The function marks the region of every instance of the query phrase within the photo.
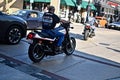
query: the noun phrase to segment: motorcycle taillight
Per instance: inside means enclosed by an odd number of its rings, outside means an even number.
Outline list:
[[[91,26],[86,26],[87,29],[91,28],[89,27]]]
[[[34,33],[30,33],[27,35],[27,39],[34,39],[32,38],[36,35]]]

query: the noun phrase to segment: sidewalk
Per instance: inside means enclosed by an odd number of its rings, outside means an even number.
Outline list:
[[[1,74],[0,80],[120,80],[120,65],[116,66],[114,65],[110,65],[103,62],[99,62],[99,60],[97,60],[89,58],[91,56],[85,57],[84,58],[82,54],[81,56],[76,55],[69,57],[68,58],[65,62],[61,64],[61,66],[59,64],[59,67],[52,64],[52,65],[48,67],[51,67],[58,68],[57,71],[51,73],[49,70],[47,71],[41,69],[37,67],[29,65],[20,61],[4,55],[2,54],[0,54],[0,76]],[[65,68],[60,70],[60,66],[62,68],[66,66],[69,66]],[[60,61],[58,60],[60,59],[55,59],[56,62]],[[55,63],[56,65],[59,63]],[[71,61],[71,63],[67,63],[70,62]],[[58,57],[60,57],[59,55]],[[70,60],[71,58],[72,60]],[[42,67],[42,64],[41,65]]]
[[[80,26],[83,24],[76,23],[72,23],[75,25],[71,25],[76,28],[72,30],[74,35],[72,36],[76,37],[77,42],[77,46],[75,52],[70,56],[66,56],[63,54],[58,55],[51,57],[46,57],[39,63],[32,63],[29,59],[28,55],[27,54],[28,46],[30,46],[26,43],[22,41],[21,42],[20,44],[16,45],[0,45],[0,80],[120,80],[120,65],[119,61],[118,63],[111,59],[109,59],[110,57],[119,58],[119,56],[117,57],[115,56],[119,55],[119,51],[115,51],[105,48],[107,47],[100,44],[92,43],[93,39],[86,42],[80,39],[80,30],[82,31],[83,26]],[[119,43],[114,43],[114,45],[111,45],[111,46],[115,46],[113,48],[114,50],[114,48],[119,50]],[[105,42],[108,41],[104,39],[101,41]],[[108,36],[108,40],[113,38]],[[95,37],[97,39],[101,39],[101,37],[97,38],[98,36]],[[114,40],[110,42],[108,43],[114,42]],[[110,56],[105,54],[111,54]],[[101,34],[98,35],[102,35],[102,32]],[[109,43],[109,46],[110,48],[110,44]],[[114,35],[116,33],[115,31]]]
[[[2,54],[0,54],[0,80],[68,80],[68,79],[54,74],[47,71],[41,69],[34,66],[29,65],[25,63],[10,57],[6,56]]]

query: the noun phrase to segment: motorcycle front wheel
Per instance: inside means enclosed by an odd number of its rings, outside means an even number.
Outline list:
[[[75,51],[76,43],[76,42],[75,38],[71,37],[70,36],[70,41],[67,41],[65,47],[65,53],[66,55],[70,55]]]
[[[85,39],[83,40],[88,40],[89,34],[89,30],[85,30],[83,38]]]
[[[39,44],[37,43],[33,43],[35,44],[30,44],[28,52],[29,57],[32,61],[36,63],[39,62],[44,58],[45,54],[43,50]]]

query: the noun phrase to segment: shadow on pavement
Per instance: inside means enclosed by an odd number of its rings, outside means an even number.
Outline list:
[[[79,51],[76,50],[75,52],[80,54],[72,54],[75,56],[86,59],[92,61],[103,64],[115,67],[120,68],[120,63],[114,61],[101,57],[89,54],[90,53],[86,53]]]
[[[70,33],[70,35],[77,39],[83,40],[83,36],[80,34]]]
[[[29,57],[24,55],[27,55],[28,48],[29,44],[27,44],[24,42],[20,42],[20,44],[14,45],[8,45],[0,44],[0,48],[1,54],[3,50],[4,54],[2,55],[9,55],[11,57],[15,56],[14,57],[14,58],[19,56],[19,60],[23,61],[21,62],[27,62],[24,60],[29,59]],[[87,59],[88,60],[97,62],[108,65],[120,68],[120,63],[114,61],[101,57],[93,55],[92,55],[89,53],[82,52],[77,50],[75,50],[74,54],[72,55],[77,57],[80,58]],[[75,34],[75,38],[80,39],[82,39],[82,35],[78,34],[76,34],[70,33],[74,36]],[[112,48],[106,47],[109,49],[113,50],[117,52],[120,52],[120,50],[117,50]],[[51,60],[55,59],[54,60],[58,59],[58,57],[55,57],[58,55],[52,57],[53,59]],[[62,59],[64,58],[62,57],[67,58],[65,56],[61,56],[59,60]],[[47,61],[50,62],[49,57],[46,61],[44,58],[45,62]],[[25,56],[24,58],[23,60],[23,56]]]
[[[99,44],[107,46],[110,46],[110,44],[104,43],[99,43]]]
[[[119,52],[120,54],[120,50],[115,49],[108,47],[105,48],[109,49],[115,51],[115,52]]]

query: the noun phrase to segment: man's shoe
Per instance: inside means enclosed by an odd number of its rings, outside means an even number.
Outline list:
[[[84,32],[81,33],[84,34]]]
[[[94,33],[93,31],[92,36],[95,36],[95,32]]]

